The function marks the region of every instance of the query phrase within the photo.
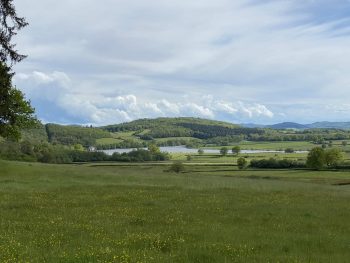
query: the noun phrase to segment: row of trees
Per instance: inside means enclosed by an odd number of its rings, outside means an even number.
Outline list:
[[[341,164],[342,164],[344,158],[343,153],[339,148],[326,149],[319,147],[315,147],[309,152],[307,157],[306,162],[301,162],[296,160],[282,159],[278,159],[274,158],[255,160],[251,160],[249,166],[253,168],[263,168],[278,169],[301,168],[309,168],[318,170],[326,168],[335,168]],[[242,157],[238,159],[238,165],[241,169],[247,166],[247,161]]]
[[[282,169],[301,168],[305,168],[305,163],[302,163],[295,160],[268,158],[270,159],[251,160],[250,165],[250,167],[255,168],[261,168],[278,169]]]
[[[0,159],[14,160],[35,162],[54,163],[90,162],[103,161],[115,161],[132,162],[155,161],[160,161],[169,160],[170,158],[169,154],[160,152],[159,147],[151,145],[148,150],[139,149],[131,152],[122,154],[116,153],[110,156],[102,152],[87,152],[81,145],[77,144],[73,146],[54,145],[46,142],[38,143],[33,143],[29,141],[25,141],[19,142],[7,140],[0,143]]]
[[[148,143],[147,142],[139,141],[132,139],[127,139],[117,143],[109,144],[98,145],[96,146],[98,150],[107,150],[112,149],[129,148],[140,148],[147,147]]]
[[[234,146],[231,150],[231,151],[233,155],[237,155],[241,152],[241,148],[238,146]],[[220,153],[222,156],[226,156],[228,154],[229,150],[230,149],[226,147],[222,147],[220,150]]]

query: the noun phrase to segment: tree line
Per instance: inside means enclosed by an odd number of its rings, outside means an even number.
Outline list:
[[[8,140],[0,142],[0,159],[34,162],[53,163],[62,163],[85,162],[110,161],[133,162],[156,161],[162,161],[169,160],[170,158],[169,154],[160,152],[158,148],[146,150],[142,149],[138,149],[127,153],[108,155],[103,152],[90,152],[78,147],[70,147],[62,145],[54,145],[46,142],[38,143],[33,143],[28,141],[17,142]]]

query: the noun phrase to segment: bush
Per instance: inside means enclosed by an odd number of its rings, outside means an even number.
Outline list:
[[[228,153],[228,148],[227,147],[223,147],[220,149],[220,153],[222,156],[226,156]]]
[[[277,169],[281,169],[300,168],[304,168],[305,166],[305,164],[298,162],[299,161],[285,159],[279,160],[272,158],[269,159],[253,160],[250,162],[250,167],[257,168],[262,168]]]
[[[294,153],[294,149],[292,148],[286,148],[285,151],[285,153]]]
[[[241,170],[246,168],[248,163],[246,159],[242,157],[240,157],[239,159],[238,157],[237,164],[239,169]]]
[[[316,147],[317,148],[313,148],[308,154],[306,163],[307,167],[318,170],[323,168],[325,164],[325,152],[324,148]]]
[[[240,153],[241,149],[239,146],[236,146],[231,149],[231,150],[234,155],[238,155]]]
[[[179,161],[175,161],[175,163],[174,161],[170,167],[169,171],[177,173],[183,172],[185,170],[185,166],[184,166],[183,162]]]
[[[120,154],[121,153],[115,153],[110,157],[110,161],[134,162],[157,161],[163,161],[171,159],[168,153],[158,152],[156,152],[152,153],[151,151],[142,149],[137,149],[139,150],[135,150],[128,153],[124,153]]]
[[[338,148],[333,148],[325,151],[325,162],[328,167],[332,167],[332,168],[336,167],[343,161],[344,157],[342,151]]]

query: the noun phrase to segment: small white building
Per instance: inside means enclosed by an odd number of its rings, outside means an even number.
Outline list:
[[[96,147],[92,146],[89,146],[88,149],[89,152],[95,152],[97,150]]]

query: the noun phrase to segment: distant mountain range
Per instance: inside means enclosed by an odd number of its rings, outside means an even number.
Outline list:
[[[287,122],[279,123],[272,125],[264,125],[251,123],[241,124],[241,126],[249,128],[261,128],[282,129],[305,129],[324,128],[345,129],[350,129],[350,122],[332,122],[324,121],[322,122],[317,122],[309,124],[301,124],[293,122]]]

